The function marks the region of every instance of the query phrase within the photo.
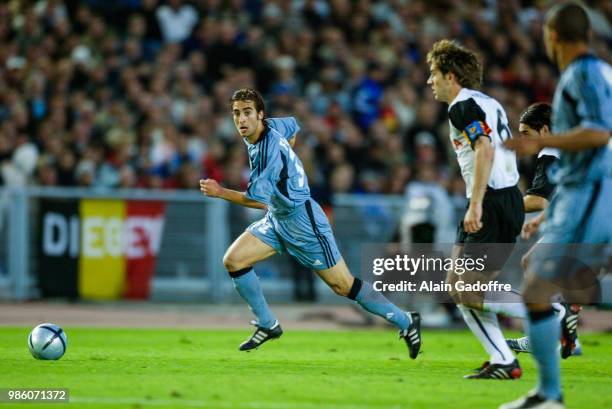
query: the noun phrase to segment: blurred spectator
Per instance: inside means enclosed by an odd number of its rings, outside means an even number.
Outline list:
[[[150,0],[104,1],[37,0],[0,2],[0,178],[4,185],[86,186],[112,188],[197,188],[197,179],[210,176],[235,189],[245,189],[248,178],[248,161],[228,111],[228,99],[235,87],[258,86],[268,101],[268,116],[295,115],[302,127],[295,149],[303,162],[314,196],[328,206],[336,192],[402,194],[407,184],[426,175],[448,191],[455,208],[464,207],[464,190],[448,138],[448,118],[443,106],[434,100],[426,83],[428,68],[423,58],[435,40],[447,35],[479,50],[485,64],[484,91],[501,100],[515,134],[518,114],[530,102],[551,100],[558,74],[544,56],[540,27],[549,2],[465,2],[309,0],[213,1]],[[596,36],[593,46],[605,58],[610,59],[610,2],[592,0],[588,2]],[[525,160],[522,170],[529,175],[531,163]]]
[[[198,20],[198,14],[194,7],[188,4],[184,4],[182,0],[168,0],[168,4],[162,5],[156,10],[156,14],[164,41],[168,43],[178,43],[187,39],[190,35]]]

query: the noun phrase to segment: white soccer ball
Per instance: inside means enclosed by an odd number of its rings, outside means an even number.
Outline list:
[[[66,333],[57,325],[50,323],[46,323],[36,326],[31,332],[28,338],[28,346],[31,353],[36,359],[47,360],[56,360],[61,358],[65,353],[67,346],[67,340]]]

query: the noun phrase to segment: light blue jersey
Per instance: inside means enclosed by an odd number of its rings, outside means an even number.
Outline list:
[[[552,129],[553,133],[562,133],[579,126],[588,129],[612,131],[612,66],[592,55],[585,55],[578,58],[568,65],[562,74],[554,96],[553,106]],[[602,147],[575,152],[563,151],[561,155],[559,166],[551,175],[553,182],[561,184],[570,184],[596,181],[608,176],[612,176],[612,150],[609,144]]]
[[[557,277],[570,276],[583,269],[585,265],[595,269],[606,264],[610,256],[612,237],[612,207],[609,202],[612,198],[612,149],[609,143],[601,147],[573,152],[562,150],[559,168],[552,173],[553,180],[559,184],[546,211],[546,219],[542,229],[542,237],[532,252],[530,264],[541,277],[549,279]],[[573,61],[562,74],[554,96],[552,126],[553,133],[562,133],[579,126],[588,129],[612,131],[612,67],[591,55],[585,55]]]
[[[328,269],[336,265],[340,256],[329,221],[320,206],[310,198],[310,192],[307,179],[301,162],[292,149],[288,141],[293,138],[300,129],[295,118],[270,118],[265,120],[266,129],[254,145],[245,140],[248,150],[251,172],[246,194],[247,198],[266,204],[269,210],[264,218],[250,225],[247,230],[280,253],[286,251],[306,267],[316,270]]]
[[[301,162],[292,149],[288,141],[295,136],[300,129],[294,117],[286,118],[271,118],[264,121],[265,129],[256,143],[252,144],[245,139],[244,141],[247,146],[250,165],[250,177],[246,194],[247,198],[266,204],[273,215],[283,216],[289,214],[298,206],[306,201],[310,196],[308,181]]]

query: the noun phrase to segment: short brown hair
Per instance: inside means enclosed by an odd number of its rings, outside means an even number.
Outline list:
[[[435,43],[430,51],[427,55],[427,63],[432,64],[444,74],[453,73],[462,87],[474,89],[479,88],[482,82],[482,66],[476,54],[472,51],[452,41],[444,39]]]
[[[550,127],[552,111],[552,108],[550,104],[543,102],[538,102],[540,103],[535,103],[526,108],[523,112],[520,117],[519,122],[522,123],[539,132],[544,126]]]
[[[232,108],[234,102],[239,101],[250,101],[254,102],[256,111],[258,112],[263,111],[265,116],[265,105],[264,100],[261,94],[257,90],[250,88],[242,88],[235,91],[229,101],[230,103],[230,108]]]
[[[560,41],[567,42],[589,42],[590,25],[589,18],[584,8],[579,4],[575,2],[566,2],[552,7],[547,14],[545,25],[556,32]]]

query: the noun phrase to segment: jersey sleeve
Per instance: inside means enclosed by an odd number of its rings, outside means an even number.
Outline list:
[[[469,142],[470,146],[474,149],[476,141],[482,136],[490,138],[491,129],[486,122],[486,114],[479,105],[475,102],[473,98],[469,98],[469,99],[457,102],[451,108],[449,112],[449,117],[452,125],[461,132],[465,139]]]
[[[530,187],[526,192],[526,195],[536,195],[548,199],[552,193],[555,186],[548,179],[547,172],[550,167],[557,159],[555,156],[549,155],[542,155],[537,160],[535,174]]]
[[[258,142],[260,145],[259,150],[252,168],[245,196],[249,199],[269,205],[277,183],[280,177],[280,172],[282,168],[282,161],[280,157],[280,149],[277,135],[275,140],[273,133],[268,132],[264,138]]]
[[[573,93],[575,96],[576,112],[580,120],[580,126],[589,129],[608,131],[612,130],[612,87],[611,78],[606,78],[603,69],[592,69],[596,65],[592,63],[583,65],[577,72],[575,79],[577,80],[572,83]],[[609,68],[606,73],[612,75]]]
[[[284,118],[269,118],[266,120],[269,126],[278,131],[286,140],[290,140],[299,132],[300,128],[297,121],[294,117],[286,117]]]

